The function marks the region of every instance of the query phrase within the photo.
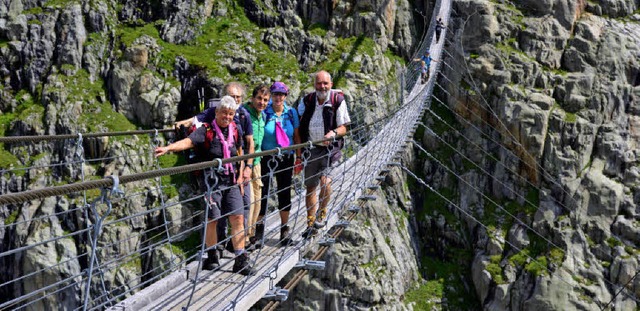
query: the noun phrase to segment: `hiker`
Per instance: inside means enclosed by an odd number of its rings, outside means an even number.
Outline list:
[[[239,106],[234,116],[234,120],[243,139],[242,145],[244,154],[253,154],[255,146],[253,135],[253,130],[250,116],[248,111],[241,105],[245,92],[244,86],[238,82],[231,82],[223,87],[223,94],[232,97]],[[248,159],[242,173],[244,180],[248,183],[243,186],[243,200],[245,224],[245,228],[248,228],[248,223],[251,201],[251,187],[247,186],[251,178],[253,163],[254,159]],[[206,123],[210,123],[214,120],[216,108],[214,104],[194,117],[176,123],[176,127],[183,126],[191,128],[194,124],[196,128]],[[226,218],[222,218],[218,223],[218,236],[220,241],[226,240],[227,236],[227,223]],[[232,252],[233,249],[230,243],[225,243],[226,247],[222,247]],[[247,239],[246,243],[251,242]],[[221,254],[223,249],[220,249]]]
[[[321,140],[327,138],[334,138],[334,142],[328,141],[309,149],[310,156],[304,169],[306,192],[305,200],[307,211],[307,228],[302,236],[308,238],[317,234],[317,230],[326,225],[327,209],[331,194],[331,188],[330,169],[340,160],[343,138],[335,139],[335,137],[345,135],[347,131],[347,126],[350,122],[347,106],[341,91],[331,89],[333,85],[330,74],[323,69],[315,74],[314,85],[316,91],[304,97],[298,107],[298,112],[301,116],[300,127],[300,142]],[[318,201],[320,209],[316,219],[316,213]],[[319,201],[316,193],[319,185]],[[296,165],[300,165],[300,161],[296,160]]]
[[[424,55],[419,58],[414,58],[413,61],[420,62],[421,64],[421,69],[420,67],[422,84],[426,83],[429,77],[429,73],[430,65],[431,62],[438,62],[430,57],[430,52],[427,50]]]
[[[244,222],[241,189],[244,175],[238,174],[244,167],[244,163],[229,163],[224,165],[224,172],[214,172],[216,181],[208,174],[208,183],[216,186],[213,192],[205,194],[209,210],[208,220],[206,226],[205,244],[207,248],[207,257],[202,263],[203,269],[212,270],[219,265],[219,260],[215,246],[218,240],[216,227],[219,219],[224,215],[228,215],[233,235],[232,240],[235,257],[233,271],[245,275],[255,274],[255,270],[249,265],[249,257],[245,250]],[[186,138],[163,147],[158,147],[154,150],[156,158],[170,152],[176,152],[196,148],[206,154],[206,160],[210,161],[216,158],[222,159],[243,154],[237,126],[233,121],[238,106],[235,100],[229,96],[224,96],[216,110],[214,119],[210,124],[198,128]]]
[[[436,42],[438,42],[440,37],[441,32],[445,27],[444,22],[443,24],[442,19],[443,18],[439,17],[436,22],[435,29],[436,38]]]
[[[420,61],[421,65],[420,69],[421,79],[421,83],[424,84],[427,82],[429,74],[429,69],[426,65],[425,61],[422,60]]]
[[[261,220],[260,215],[263,183],[261,177],[261,161],[260,157],[255,157],[252,164],[245,164],[250,167],[253,165],[249,184],[251,188],[250,207],[249,216],[247,222],[247,234],[252,245],[259,247],[264,233],[264,224]],[[252,96],[249,102],[244,104],[244,108],[249,112],[252,124],[253,131],[254,149],[256,153],[262,151],[262,143],[264,135],[265,125],[265,115],[264,111],[268,104],[270,97],[270,93],[269,86],[264,84],[260,84],[253,89]]]
[[[265,156],[261,161],[261,170],[263,181],[263,195],[260,213],[260,217],[264,217],[267,211],[268,200],[270,187],[270,173],[273,169],[277,187],[278,209],[281,222],[280,233],[280,246],[287,246],[292,243],[290,227],[287,225],[291,208],[291,188],[293,173],[294,156],[297,151],[281,151],[281,155],[273,155]],[[266,121],[262,146],[263,151],[286,147],[300,141],[298,132],[299,118],[297,111],[285,102],[290,91],[284,82],[275,82],[270,86],[271,102],[265,110]]]

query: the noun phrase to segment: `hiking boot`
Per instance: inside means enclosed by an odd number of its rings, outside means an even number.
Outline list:
[[[256,224],[256,229],[255,236],[249,238],[253,246],[253,249],[258,249],[262,247],[262,242],[264,235],[264,224]]]
[[[233,254],[235,250],[232,242],[231,239],[229,240],[225,243],[225,245],[224,249]]]
[[[249,239],[245,241],[245,250],[249,251],[253,251],[254,250],[254,246],[251,239],[249,237]]]
[[[326,224],[327,211],[326,208],[322,208],[319,210],[319,214],[314,223],[313,226],[318,229],[322,228],[327,225]]]
[[[317,235],[318,231],[315,227],[311,226],[310,226],[302,233],[302,237],[305,239],[308,239],[313,237]]]
[[[202,266],[202,270],[215,270],[218,266],[219,268],[219,259],[216,250],[214,249],[215,250],[211,250],[207,251],[207,258],[203,260]]]
[[[307,216],[307,227],[312,227],[314,224],[316,219],[315,215],[310,215],[312,216]]]
[[[247,276],[248,275],[252,275],[256,274],[256,270],[250,266],[249,262],[249,258],[248,253],[244,252],[242,254],[236,257],[235,262],[233,268],[233,272],[236,273]]]
[[[286,225],[282,227],[280,231],[280,246],[287,246],[291,245],[293,241],[292,242],[291,236],[290,229],[288,225]]]

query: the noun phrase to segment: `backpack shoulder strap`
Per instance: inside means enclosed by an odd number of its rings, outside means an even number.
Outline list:
[[[331,94],[331,104],[334,111],[338,111],[336,110],[338,109],[340,104],[344,101],[344,93],[341,91],[332,91]]]
[[[236,123],[232,121],[229,125],[229,130],[233,131],[232,132],[232,135],[234,140],[234,144],[237,144],[239,141],[240,143],[239,137],[239,133],[237,124],[234,124]]]
[[[316,93],[314,92],[312,92],[308,94],[304,97],[304,103],[306,107],[305,107],[306,109],[309,105],[311,105],[315,104],[316,98],[315,99]]]
[[[212,125],[208,123],[204,123],[203,125],[206,129],[206,131],[204,143],[205,149],[204,151],[207,152],[210,148],[215,135],[215,130],[213,126],[210,126]]]

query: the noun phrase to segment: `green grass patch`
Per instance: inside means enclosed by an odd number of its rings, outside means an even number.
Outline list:
[[[321,23],[315,23],[311,25],[310,25],[307,30],[310,35],[320,36],[321,37],[325,37],[328,31],[328,25]]]
[[[498,284],[504,284],[505,282],[502,272],[502,269],[499,264],[500,260],[500,255],[494,255],[496,256],[491,256],[491,262],[487,264],[486,269],[490,274],[493,280]],[[497,259],[494,263],[494,257],[497,257]]]
[[[416,285],[414,289],[412,289],[405,293],[405,304],[414,303],[413,310],[432,310],[437,307],[435,301],[440,301],[443,297],[445,282],[443,278],[427,281]]]
[[[16,209],[12,211],[4,221],[5,226],[11,225],[12,224],[16,222],[18,216],[20,211],[16,207]]]
[[[35,15],[40,14],[44,12],[42,7],[38,6],[31,8],[27,10],[24,10],[22,13],[26,15]]]
[[[398,224],[399,231],[403,231],[405,230],[407,226],[406,225],[409,218],[409,214],[404,210],[399,207],[392,211],[396,219],[396,223]]]
[[[73,75],[58,75],[58,77],[63,84],[65,88],[57,91],[68,93],[67,101],[71,102],[80,101],[83,106],[82,113],[79,118],[79,124],[85,125],[88,132],[100,132],[107,131],[111,132],[118,131],[130,131],[138,128],[123,115],[114,111],[109,102],[100,102],[96,99],[105,97],[105,84],[102,79],[98,79],[94,82],[91,82],[89,74],[85,69],[80,69]],[[57,89],[49,89],[48,92],[55,92]]]
[[[80,123],[86,124],[88,132],[104,132],[129,131],[136,130],[136,126],[132,123],[123,115],[113,110],[110,103],[99,103],[85,108],[85,109],[80,117]],[[118,140],[118,137],[113,138]]]
[[[347,71],[356,72],[360,72],[360,62],[355,62],[354,59],[356,55],[367,55],[374,56],[375,54],[376,43],[371,39],[362,35],[357,37],[341,38],[337,38],[337,44],[332,52],[327,56],[328,60],[325,62],[316,66],[313,71],[324,69],[334,76],[332,77],[335,88],[342,88],[346,86],[346,82],[343,78],[343,73]]]
[[[120,264],[118,268],[123,269],[136,271],[140,271],[142,268],[142,262],[141,255],[137,253],[134,253],[128,257]]]
[[[606,241],[607,245],[612,248],[623,245],[623,243],[614,237],[609,237]]]
[[[480,304],[476,295],[475,290],[466,287],[462,279],[468,278],[471,274],[469,262],[471,262],[473,257],[472,252],[454,247],[446,249],[447,255],[455,257],[443,260],[427,256],[421,258],[423,271],[425,278],[435,280],[439,283],[444,281],[439,280],[446,280],[446,286],[443,286],[442,293],[439,297],[446,298],[448,306],[450,310],[477,310]],[[414,310],[432,310],[430,309],[420,309],[414,308]]]
[[[191,173],[182,173],[180,174],[170,175],[161,177],[161,183],[163,187],[164,192],[169,198],[174,197],[179,195],[178,190],[175,186],[190,182]],[[184,165],[187,163],[182,153],[178,154],[166,154],[158,158],[159,164],[161,168],[166,168]]]
[[[177,248],[181,253],[185,255],[185,259],[193,256],[200,250],[202,243],[202,239],[198,230],[197,230],[188,235],[184,240],[177,242],[171,244],[173,249]],[[177,253],[176,251],[173,252]]]
[[[565,110],[565,114],[564,121],[568,123],[576,123],[577,119],[577,115],[574,113],[566,112]]]
[[[546,275],[548,274],[547,265],[547,258],[544,256],[539,256],[534,260],[530,261],[525,267],[525,270],[533,275],[537,277],[540,276]]]
[[[304,72],[300,70],[295,55],[274,52],[260,39],[263,31],[248,19],[240,2],[227,7],[229,11],[226,16],[209,18],[201,28],[202,32],[195,40],[186,44],[173,44],[163,41],[159,35],[159,29],[163,21],[137,26],[120,27],[117,32],[121,42],[126,46],[131,46],[136,38],[146,35],[155,39],[161,50],[158,56],[157,66],[170,72],[174,70],[176,56],[182,56],[194,67],[203,69],[208,75],[228,79],[232,78],[247,83],[251,77],[260,76],[270,77],[281,76],[304,82],[310,82],[309,78]],[[237,48],[250,46],[255,50],[256,64],[252,71],[247,73],[232,73],[222,64],[222,60],[237,54]],[[291,83],[285,79],[285,83]]]
[[[12,153],[6,150],[2,149],[0,149],[0,168],[6,169],[13,168],[17,168],[21,167],[20,162],[16,156]],[[21,171],[15,171],[16,174]]]
[[[49,0],[45,2],[43,6],[47,8],[59,9],[67,7],[74,4],[79,4],[82,2],[78,0]]]
[[[447,208],[448,203],[446,199],[455,202],[457,196],[454,190],[447,188],[437,189],[439,194],[427,189],[425,193],[422,210],[419,211],[419,219],[423,221],[427,213],[431,215],[441,214],[445,217],[446,221],[449,225],[453,225],[459,223],[459,219]]]

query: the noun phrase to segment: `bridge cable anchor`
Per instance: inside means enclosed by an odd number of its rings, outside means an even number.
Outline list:
[[[350,225],[350,221],[346,220],[338,220],[334,225],[334,226],[341,227],[348,227]]]
[[[373,201],[377,199],[377,196],[373,195],[363,195],[358,198],[360,200],[369,201]]]
[[[263,299],[270,301],[277,301],[282,302],[288,300],[289,290],[278,287],[275,287],[271,289],[263,296]]]
[[[327,246],[327,247],[332,245],[335,244],[336,240],[335,238],[323,238],[317,242],[321,246]]]
[[[318,261],[312,260],[304,259],[300,261],[293,267],[295,268],[299,268],[307,270],[325,270],[326,265],[325,261]]]

